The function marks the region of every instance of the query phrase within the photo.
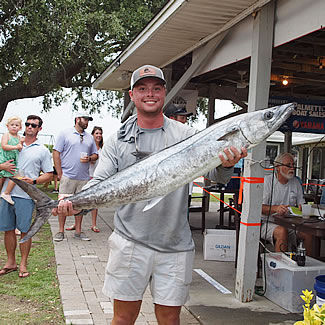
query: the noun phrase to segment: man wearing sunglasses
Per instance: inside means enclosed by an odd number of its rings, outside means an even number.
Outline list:
[[[61,132],[57,140],[53,149],[53,157],[54,165],[60,181],[59,194],[59,199],[64,194],[74,194],[80,191],[90,178],[89,173],[89,163],[98,160],[97,149],[93,136],[85,131],[87,129],[89,121],[93,120],[91,116],[78,115],[75,119],[75,126]],[[75,216],[75,224],[65,229],[68,230],[75,230],[74,237],[76,239],[87,241],[91,239],[82,232],[81,226],[82,222],[82,216]],[[58,242],[64,240],[64,230],[66,217],[59,217],[59,232],[54,236],[54,240]]]
[[[16,228],[21,231],[21,239],[25,236],[31,224],[33,209],[34,211],[34,202],[20,187],[16,185],[11,193],[12,198],[15,203],[13,206],[1,198],[0,204],[0,231],[4,231],[4,242],[8,259],[4,266],[0,271],[0,276],[4,275],[17,270],[17,267],[15,254],[17,243],[15,231]],[[42,120],[39,116],[33,115],[29,115],[25,124],[25,141],[22,149],[19,155],[17,168],[24,172],[23,180],[30,184],[43,184],[52,179],[53,166],[52,165],[50,152],[45,146],[38,141],[37,136],[42,129]],[[21,260],[19,268],[19,277],[24,278],[29,276],[27,265],[27,261],[31,246],[31,239],[20,245]],[[7,179],[2,190],[4,191],[8,183]],[[10,169],[10,162],[7,162],[5,167]],[[42,170],[42,175],[39,174]]]

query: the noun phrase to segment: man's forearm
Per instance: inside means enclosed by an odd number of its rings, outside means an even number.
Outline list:
[[[94,162],[98,159],[98,155],[96,154],[92,154],[89,158],[89,162]]]
[[[36,184],[44,184],[52,180],[53,174],[52,172],[48,172],[50,173],[45,173],[39,176],[36,180]]]

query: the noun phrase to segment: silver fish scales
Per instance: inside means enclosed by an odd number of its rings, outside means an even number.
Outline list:
[[[152,154],[101,182],[66,199],[72,202],[74,209],[93,209],[103,207],[115,207],[141,201],[150,201],[145,209],[149,209],[167,194],[188,183],[221,164],[219,155],[226,148],[233,146],[240,151],[242,147],[251,148],[259,144],[279,128],[291,114],[295,105],[291,103],[233,117],[212,126],[184,140],[156,153]],[[58,206],[58,201],[51,200],[47,195],[33,186],[21,180],[10,178],[19,186],[36,202],[36,217],[27,234],[22,240],[22,243],[35,235],[51,215],[51,209]]]

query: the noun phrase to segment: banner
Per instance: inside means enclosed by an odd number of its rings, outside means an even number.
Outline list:
[[[280,131],[285,131],[289,130],[293,132],[317,133],[321,134],[325,134],[325,105],[324,101],[306,100],[298,98],[278,97],[272,97],[269,101],[269,105],[270,107],[287,103],[292,102],[296,103],[296,107],[292,114],[285,123],[280,129]]]

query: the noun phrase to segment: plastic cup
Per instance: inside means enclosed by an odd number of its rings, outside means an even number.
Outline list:
[[[88,154],[87,152],[80,152],[80,158],[85,158],[89,155]]]
[[[302,204],[302,212],[303,218],[309,218],[311,214],[312,206],[308,204]]]
[[[25,174],[23,169],[19,169],[17,173],[16,178],[21,179],[26,176],[25,175]]]

